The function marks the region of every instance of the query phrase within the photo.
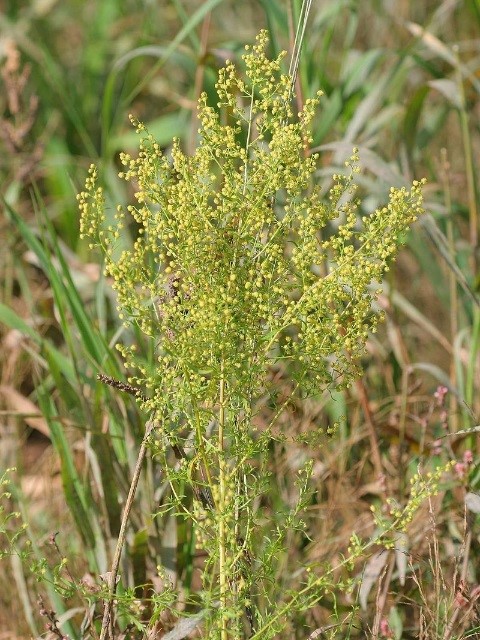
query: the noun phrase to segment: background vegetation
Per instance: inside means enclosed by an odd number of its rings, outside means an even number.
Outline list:
[[[366,559],[352,570],[362,588],[349,595],[341,587],[291,625],[284,637],[307,638],[315,629],[344,620],[354,604],[360,608],[338,637],[475,638],[479,532],[473,495],[480,482],[477,436],[459,433],[479,424],[478,201],[476,179],[479,138],[480,5],[476,0],[414,3],[362,2],[317,2],[310,16],[299,70],[298,91],[301,100],[324,90],[312,146],[322,154],[318,182],[327,190],[332,176],[357,145],[364,173],[359,177],[365,213],[386,200],[389,187],[407,185],[413,178],[428,177],[426,215],[413,229],[404,252],[391,271],[379,303],[386,313],[386,323],[369,342],[361,379],[349,390],[305,400],[293,397],[281,425],[288,442],[271,443],[271,482],[275,498],[263,507],[267,515],[280,512],[296,498],[295,473],[307,457],[313,459],[312,497],[307,509],[310,539],[292,538],[288,554],[335,565],[347,549],[352,531],[364,536],[373,532],[371,505],[381,510],[387,497],[404,504],[406,473],[436,456],[457,463],[439,494],[422,507],[397,545],[405,552]],[[91,2],[7,2],[0,17],[2,69],[0,161],[2,206],[1,417],[0,470],[17,467],[2,503],[5,515],[19,510],[30,526],[15,541],[20,550],[32,549],[27,561],[13,554],[0,562],[0,637],[26,637],[42,632],[45,621],[36,594],[53,608],[68,634],[89,607],[88,596],[81,600],[62,571],[50,573],[62,556],[68,557],[72,580],[92,588],[112,549],[145,421],[130,397],[98,383],[97,372],[124,379],[113,345],[126,332],[116,316],[112,289],[80,239],[76,197],[92,160],[101,166],[109,201],[127,203],[131,194],[117,176],[119,150],[136,148],[136,139],[127,118],[129,112],[144,121],[163,147],[177,134],[187,152],[195,148],[196,100],[202,89],[212,96],[217,68],[228,58],[236,59],[262,26],[271,30],[272,54],[291,48],[300,3],[268,2]],[[135,504],[129,540],[128,571],[132,585],[156,581],[155,559],[160,557],[170,579],[187,588],[195,582],[195,557],[186,528],[173,520],[150,519],[151,505],[161,503],[161,488],[150,461]],[[295,440],[296,435],[339,422],[338,432],[312,447]],[[285,371],[271,371],[281,397],[289,398],[293,386]],[[63,599],[48,581],[37,585],[29,567],[36,561],[36,571],[65,589]],[[10,538],[18,529],[21,518],[11,518],[3,525]],[[141,351],[149,348],[140,334],[130,336]],[[258,422],[270,419],[266,397]],[[132,593],[132,602],[141,603],[141,593]]]

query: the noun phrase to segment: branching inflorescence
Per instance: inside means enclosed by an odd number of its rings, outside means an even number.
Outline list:
[[[363,352],[368,333],[375,330],[380,316],[371,310],[376,293],[371,284],[379,283],[405,232],[422,210],[421,183],[415,182],[410,191],[392,188],[388,205],[359,221],[354,181],[358,160],[355,150],[343,174],[334,176],[334,185],[325,197],[313,183],[319,156],[309,153],[311,125],[320,96],[307,100],[301,113],[294,115],[289,97],[291,78],[279,72],[283,55],[272,61],[266,57],[267,36],[263,31],[245,56],[246,80],[241,79],[230,61],[219,73],[217,109],[208,105],[206,94],[199,99],[199,144],[193,156],[185,156],[176,139],[169,158],[142,124],[131,118],[141,136],[138,158],[122,153],[123,178],[135,185],[136,204],[117,209],[115,226],[106,227],[104,194],[97,186],[97,170],[92,165],[84,193],[79,194],[82,234],[104,250],[106,274],[111,277],[118,297],[118,310],[125,323],[134,323],[156,343],[156,364],[150,367],[138,358],[133,347],[119,346],[128,369],[134,370],[128,382],[146,391],[147,398],[138,397],[146,409],[156,415],[164,435],[175,429],[193,433],[199,458],[191,464],[211,486],[216,512],[211,534],[219,551],[210,551],[218,566],[220,600],[231,621],[221,623],[222,640],[234,629],[236,604],[224,576],[234,575],[239,593],[238,546],[251,547],[249,524],[241,519],[249,503],[249,474],[244,472],[252,403],[262,389],[270,366],[282,360],[303,389],[319,391],[332,384],[345,386],[356,372],[355,362]],[[130,249],[119,249],[118,242],[128,213],[136,223],[139,235]],[[329,222],[338,218],[340,223],[333,235]]]

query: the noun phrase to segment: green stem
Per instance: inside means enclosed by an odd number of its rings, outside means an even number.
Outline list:
[[[219,529],[219,576],[220,598],[221,632],[221,640],[228,640],[226,610],[227,612],[227,586],[226,563],[226,542],[225,519],[226,485],[226,476],[224,442],[225,418],[225,381],[223,363],[222,363],[220,380],[219,397],[220,404],[219,411],[218,446],[219,466],[219,502],[218,507]]]
[[[470,241],[472,254],[471,258],[472,274],[474,278],[476,274],[477,264],[476,250],[478,243],[478,218],[475,168],[474,163],[474,155],[472,147],[471,138],[465,95],[463,80],[460,68],[460,62],[458,52],[458,47],[455,47],[455,53],[457,61],[457,80],[458,96],[460,101],[459,114],[461,131],[465,157],[465,169],[467,181],[467,188],[469,215]]]

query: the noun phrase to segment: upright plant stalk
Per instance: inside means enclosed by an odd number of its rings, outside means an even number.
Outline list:
[[[119,534],[110,572],[107,579],[108,595],[104,604],[104,609],[100,636],[100,640],[105,640],[112,626],[112,614],[113,600],[116,590],[117,580],[121,557],[125,542],[127,529],[129,522],[130,514],[134,501],[147,449],[147,444],[154,425],[153,420],[150,420],[147,424],[138,455],[123,514]]]
[[[476,190],[476,178],[474,162],[474,155],[472,147],[470,130],[468,120],[464,86],[460,68],[460,62],[458,52],[458,47],[455,47],[456,61],[457,59],[456,75],[459,103],[460,101],[459,113],[460,125],[465,158],[465,170],[467,182],[468,203],[469,215],[470,241],[472,274],[475,278],[477,271],[477,256],[479,231],[478,226],[477,191]]]
[[[221,632],[221,640],[227,640],[228,636],[227,625],[227,610],[228,606],[227,593],[227,564],[226,559],[227,555],[226,542],[225,514],[226,504],[226,471],[225,448],[225,386],[224,367],[222,362],[220,375],[219,396],[219,415],[218,438],[219,476],[219,502],[218,506],[219,530],[219,537],[218,541],[219,549],[219,578],[220,600]]]
[[[298,114],[292,113],[292,77],[281,73],[282,54],[273,61],[266,56],[268,37],[263,31],[245,55],[246,81],[230,61],[219,73],[217,88],[219,108],[230,115],[225,124],[203,94],[199,100],[200,142],[193,156],[185,155],[176,140],[168,157],[142,124],[132,119],[142,137],[138,159],[121,153],[122,177],[135,183],[136,205],[117,209],[117,225],[107,227],[104,198],[93,166],[80,197],[81,233],[91,238],[105,253],[106,272],[113,280],[122,320],[135,324],[155,342],[155,361],[146,364],[131,346],[118,345],[130,372],[128,383],[150,391],[147,398],[137,396],[144,409],[159,418],[162,439],[171,440],[186,463],[170,473],[170,484],[191,483],[194,497],[191,519],[199,524],[197,542],[211,560],[205,564],[200,600],[207,611],[205,636],[211,638],[214,626],[221,640],[241,636],[241,610],[245,611],[254,638],[261,627],[268,632],[261,640],[271,639],[284,597],[268,579],[275,559],[263,549],[284,535],[275,521],[257,541],[250,535],[255,516],[252,508],[262,491],[256,458],[267,455],[269,433],[252,435],[250,420],[237,419],[237,407],[246,407],[246,415],[268,386],[268,373],[273,365],[284,367],[303,393],[316,393],[328,386],[345,387],[358,371],[355,362],[363,353],[368,331],[375,331],[379,318],[372,310],[372,283],[380,281],[406,230],[422,210],[421,183],[415,181],[410,191],[392,188],[388,204],[363,218],[360,232],[354,181],[358,159],[354,153],[326,196],[311,187],[319,157],[308,152],[312,141],[310,130],[320,96],[307,100]],[[116,244],[128,213],[140,229],[133,246],[122,251]],[[215,501],[208,500],[190,473],[199,460],[204,462],[206,478]],[[189,465],[180,442],[190,442],[194,433],[200,456]],[[254,580],[249,572],[254,563],[260,565],[253,593],[270,592],[263,602],[247,591]],[[319,232],[339,216],[343,222],[323,241]],[[232,502],[235,473],[241,474],[245,484]],[[104,621],[111,622],[111,600],[115,587],[112,581]],[[171,505],[189,513],[178,491]],[[125,532],[123,528],[116,558],[115,577]],[[217,442],[210,431],[214,412],[217,424]],[[220,612],[212,604],[212,595],[220,600]],[[376,468],[382,469],[379,451]],[[228,464],[235,457],[233,470]]]

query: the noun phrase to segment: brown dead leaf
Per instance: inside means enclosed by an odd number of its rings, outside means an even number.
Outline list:
[[[30,427],[38,431],[47,438],[50,438],[50,431],[47,422],[39,409],[34,403],[11,386],[7,385],[0,385],[0,395],[3,399],[8,409],[14,412],[24,419],[25,423]]]

